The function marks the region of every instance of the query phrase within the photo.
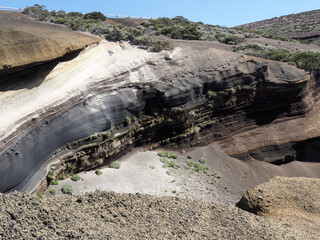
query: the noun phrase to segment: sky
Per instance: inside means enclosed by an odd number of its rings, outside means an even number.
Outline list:
[[[220,25],[230,27],[289,14],[318,9],[320,9],[320,0],[266,0],[212,0],[92,0],[88,1],[82,0],[35,0],[0,0],[0,6],[5,7],[14,7],[23,8],[27,6],[32,6],[37,3],[46,6],[48,10],[63,10],[67,12],[76,11],[84,13],[94,11],[99,11],[105,14],[133,16],[146,17],[167,17],[171,18],[177,16],[182,16],[187,18],[192,21],[198,22],[200,21],[207,24]]]

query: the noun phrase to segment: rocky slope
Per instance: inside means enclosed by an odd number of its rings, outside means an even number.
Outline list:
[[[311,11],[294,14],[286,15],[252,23],[245,24],[240,26],[246,29],[263,31],[264,32],[276,34],[302,40],[309,40],[312,42],[318,41],[320,38],[320,23],[319,25],[320,17],[320,10],[315,10]]]
[[[4,230],[0,231],[0,238],[7,239],[18,239],[22,238],[33,239],[59,239],[63,238],[82,239],[191,239],[305,239],[307,237],[284,223],[276,223],[233,207],[224,207],[219,205],[175,198],[158,198],[146,195],[121,194],[102,192],[97,192],[80,196],[68,196],[43,200],[33,195],[16,193],[0,194],[0,227]]]

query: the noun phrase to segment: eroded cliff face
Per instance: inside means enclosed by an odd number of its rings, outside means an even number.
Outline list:
[[[10,73],[15,73],[31,66],[50,61],[61,57],[68,53],[81,49],[88,45],[99,42],[101,39],[97,36],[87,34],[73,31],[63,26],[54,24],[50,24],[38,22],[29,18],[25,15],[19,12],[1,11],[0,18],[0,63],[1,77]]]
[[[1,129],[0,158],[1,163],[0,176],[0,191],[5,192],[14,189],[32,191],[37,185],[39,178],[44,178],[47,173],[47,164],[53,164],[54,175],[48,175],[48,182],[63,175],[100,166],[125,153],[132,147],[148,143],[155,147],[162,145],[176,148],[203,144],[216,140],[230,156],[246,159],[256,149],[309,139],[311,131],[314,137],[320,136],[319,132],[305,127],[310,122],[317,126],[315,106],[317,99],[317,86],[316,79],[306,72],[286,64],[246,56],[217,48],[216,44],[202,48],[196,46],[202,43],[178,44],[172,52],[151,53],[123,43],[113,43],[102,41],[98,44],[90,46],[70,59],[41,66],[21,72],[17,75],[7,75],[1,79],[5,83],[0,94]],[[124,117],[129,117],[133,121],[127,126]],[[291,124],[299,126],[302,130],[290,129]],[[271,141],[263,135],[274,135]],[[271,161],[257,155],[256,159]],[[274,159],[287,156],[282,153]]]

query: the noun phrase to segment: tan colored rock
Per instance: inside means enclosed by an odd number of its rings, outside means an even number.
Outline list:
[[[45,23],[41,22],[37,22],[25,17],[22,13],[16,13],[0,11],[0,70],[7,68],[17,67],[25,65],[39,63],[58,58],[70,52],[81,49],[86,46],[93,43],[99,42],[101,39],[97,36],[90,35],[85,33],[77,32],[70,30],[64,26],[60,25]]]

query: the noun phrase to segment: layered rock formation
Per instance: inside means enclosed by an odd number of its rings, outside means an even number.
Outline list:
[[[243,159],[256,159],[271,162],[298,160],[312,160],[304,142],[319,136],[317,116],[317,77],[290,65],[246,56],[231,52],[225,45],[214,43],[177,41],[175,50],[169,52],[151,53],[124,43],[114,43],[103,41],[77,52],[71,51],[97,41],[97,38],[77,33],[64,34],[66,30],[58,30],[65,37],[64,45],[51,45],[59,50],[54,53],[44,52],[39,59],[27,59],[28,48],[18,63],[10,62],[14,66],[46,62],[20,71],[9,68],[2,70],[0,100],[0,158],[1,163],[0,176],[0,191],[5,192],[15,189],[29,191],[33,191],[40,179],[45,179],[49,166],[53,164],[54,175],[48,176],[48,181],[75,172],[100,166],[125,153],[131,148],[142,144],[151,143],[156,147],[162,144],[174,148],[192,146],[216,140],[228,155]],[[12,49],[17,49],[20,45],[10,45]],[[133,121],[125,122],[126,117]],[[72,54],[64,55],[70,50]],[[4,60],[9,62],[10,56]],[[63,46],[69,46],[68,51]],[[38,44],[32,40],[32,44]]]

